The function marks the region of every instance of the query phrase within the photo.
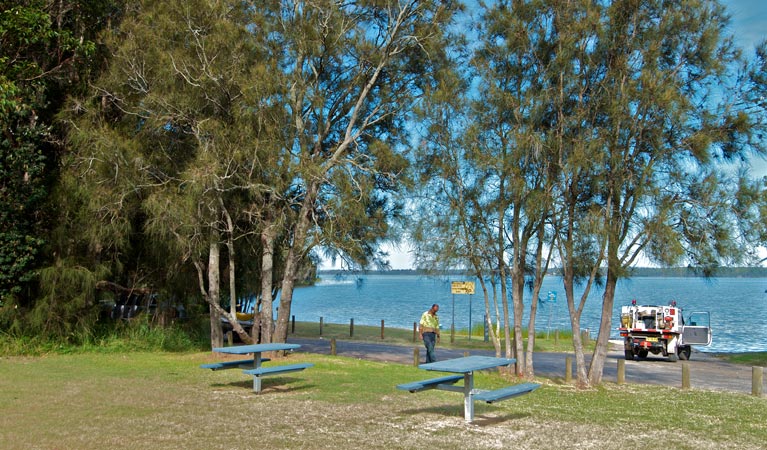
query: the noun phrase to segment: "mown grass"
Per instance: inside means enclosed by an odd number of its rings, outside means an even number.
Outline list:
[[[459,393],[432,391],[415,394],[396,390],[395,385],[431,376],[408,365],[375,362],[316,354],[296,353],[274,363],[305,361],[314,363],[316,367],[297,373],[264,379],[264,393],[257,395],[252,392],[252,379],[235,370],[214,372],[197,368],[200,364],[222,358],[209,352],[136,352],[128,353],[90,353],[8,357],[0,358],[0,445],[5,449],[183,448],[188,449],[282,448],[336,449],[342,446],[372,449],[417,449],[428,447],[447,449],[520,448],[538,449],[567,448],[619,449],[655,446],[678,449],[761,448],[767,440],[766,399],[740,394],[606,383],[599,388],[584,391],[540,378],[544,386],[531,394],[491,405],[477,402],[475,422],[467,425],[462,416],[462,399]],[[475,387],[494,388],[516,382],[493,372],[478,372]]]
[[[730,363],[754,366],[758,366],[767,367],[767,352],[752,352],[750,353],[720,354],[716,356]]]
[[[353,334],[349,324],[323,324],[321,335],[319,323],[311,322],[296,322],[291,326],[289,336],[309,338],[335,338],[339,340],[352,340],[398,344],[412,344],[414,340],[413,330],[385,327],[382,334],[381,327],[354,325]],[[485,342],[483,338],[483,328],[475,329],[470,337],[466,329],[457,329],[452,343],[449,330],[442,331],[441,347],[457,349],[478,350],[493,350],[492,342]],[[536,333],[534,352],[573,352],[572,335],[571,330],[552,330],[548,332],[540,331]],[[724,361],[735,364],[767,367],[767,352],[751,352],[747,353],[717,354],[716,356]],[[584,347],[587,352],[593,351],[595,345],[592,338]],[[522,335],[527,346],[527,331]],[[419,339],[416,334],[415,339]]]
[[[385,327],[382,332],[381,327],[372,326],[356,325],[352,329],[350,324],[333,324],[323,323],[321,334],[319,322],[296,322],[290,326],[289,336],[308,338],[335,338],[339,340],[353,340],[399,344],[403,345],[421,341],[418,335],[413,333],[412,329],[408,330],[399,328]],[[451,343],[451,330],[443,330],[441,335],[440,347],[473,350],[493,350],[492,342],[485,342],[481,327],[475,330],[470,337],[466,329],[457,329]],[[549,333],[545,332],[537,332],[534,351],[561,352],[572,351],[572,332],[563,330],[553,330]],[[593,341],[587,346],[587,350],[593,348]],[[527,332],[523,332],[523,337],[527,343]]]
[[[210,347],[207,322],[178,324],[168,327],[156,327],[147,322],[146,317],[141,316],[136,319],[109,324],[88,334],[75,336],[67,342],[47,339],[39,336],[11,336],[0,332],[0,355],[34,355],[78,353],[121,353],[135,351],[166,351],[177,352],[205,350]],[[323,324],[321,335],[318,322],[296,322],[290,328],[288,336],[376,342],[405,345],[414,343],[413,331],[399,328],[385,327],[382,338],[381,327],[356,325],[351,334],[349,324]],[[443,338],[439,345],[444,348],[475,350],[493,350],[492,342],[484,342],[481,326],[469,336],[466,329],[457,329],[452,343],[449,330],[443,332]],[[535,352],[572,352],[572,332],[567,329],[536,333]],[[716,354],[718,358],[736,364],[767,367],[767,352]],[[592,339],[586,346],[586,351],[593,351],[594,344]],[[527,332],[522,335],[527,344]]]

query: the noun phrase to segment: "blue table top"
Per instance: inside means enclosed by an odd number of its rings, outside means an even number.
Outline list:
[[[214,352],[234,354],[242,354],[266,352],[295,349],[300,347],[300,344],[277,343],[270,343],[266,344],[257,344],[226,347],[213,348]]]
[[[513,357],[512,359],[481,356],[469,356],[459,358],[423,364],[419,365],[419,368],[426,370],[459,373],[467,373],[475,371],[513,364],[517,361]]]

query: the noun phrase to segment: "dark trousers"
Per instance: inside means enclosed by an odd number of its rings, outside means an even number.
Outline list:
[[[426,363],[436,362],[435,350],[436,340],[436,333],[432,332],[424,332],[423,335],[423,340],[426,350]]]

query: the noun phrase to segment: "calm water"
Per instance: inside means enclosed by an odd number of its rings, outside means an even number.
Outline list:
[[[291,313],[299,321],[319,321],[321,316],[326,323],[348,323],[352,317],[355,324],[379,326],[383,319],[387,327],[412,329],[413,323],[418,321],[422,312],[428,309],[432,303],[439,303],[442,326],[448,329],[454,320],[456,328],[467,328],[470,322],[476,326],[482,323],[485,312],[484,300],[477,283],[477,295],[454,295],[450,294],[450,281],[465,281],[457,278],[448,280],[410,275],[364,275],[359,281],[353,276],[341,278],[329,276],[315,286],[296,289]],[[643,278],[620,281],[618,287],[613,314],[613,328],[617,328],[620,306],[629,304],[633,298],[640,304],[666,304],[673,298],[683,310],[686,318],[692,311],[707,311],[711,313],[713,341],[710,347],[697,346],[697,350],[711,352],[767,351],[767,279],[749,278],[720,278],[708,281],[692,278]],[[556,293],[556,301],[540,304],[535,327],[541,331],[570,328],[567,307],[560,277],[551,277],[544,284],[542,296],[546,297],[549,291]],[[602,291],[593,289],[582,316],[582,328],[590,330],[594,338],[598,329]],[[614,329],[612,337],[619,337]],[[524,301],[529,305],[530,297]]]

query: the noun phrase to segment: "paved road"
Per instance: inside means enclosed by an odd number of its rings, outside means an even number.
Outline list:
[[[752,367],[725,363],[707,354],[694,351],[689,362],[690,372],[690,383],[692,388],[737,392],[749,394],[752,392]],[[682,373],[682,362],[670,362],[664,358],[649,357],[643,361],[626,361],[626,383],[651,384],[681,387]],[[337,340],[336,351],[337,355],[369,360],[407,364],[413,364],[413,346],[366,342]],[[567,353],[547,353],[537,352],[534,357],[536,375],[552,378],[564,378],[566,365],[565,360]],[[288,342],[302,345],[298,352],[330,354],[330,339],[313,339],[289,338]],[[603,381],[617,381],[617,361],[624,358],[622,348],[610,352],[603,374]],[[437,347],[437,356],[440,360],[464,356],[464,350],[454,350]],[[472,350],[471,354],[494,356],[493,352],[488,351]],[[421,360],[426,350],[419,344]]]

